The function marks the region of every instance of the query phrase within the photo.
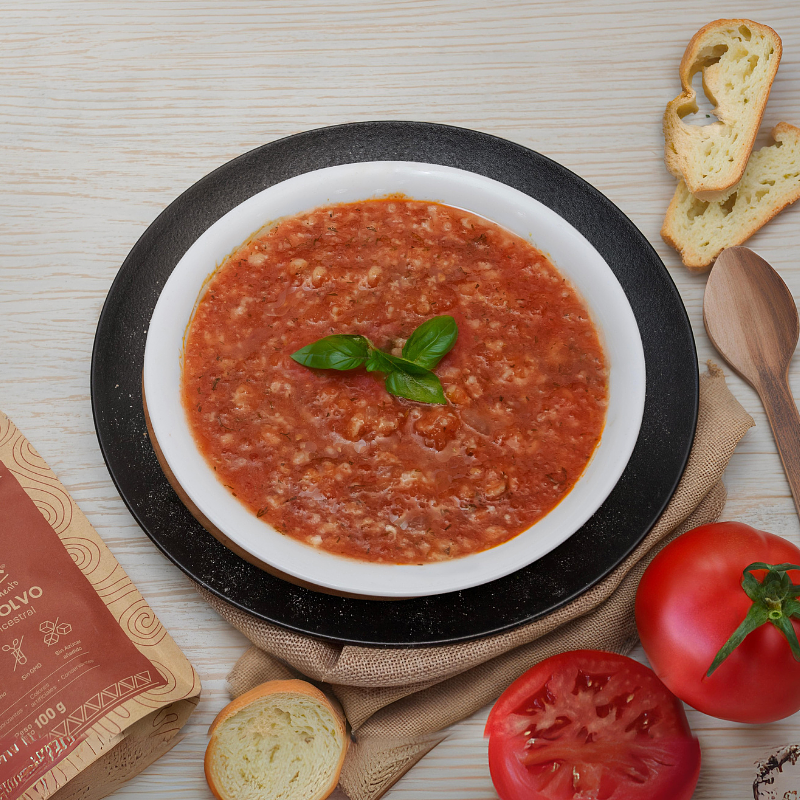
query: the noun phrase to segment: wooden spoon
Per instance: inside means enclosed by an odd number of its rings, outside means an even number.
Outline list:
[[[797,308],[790,291],[778,273],[762,258],[746,247],[733,247],[725,249],[717,259],[709,278],[704,297],[704,324],[713,344],[727,361],[760,395],[772,429],[797,510],[800,516],[800,417],[789,387],[788,370],[800,333]]]

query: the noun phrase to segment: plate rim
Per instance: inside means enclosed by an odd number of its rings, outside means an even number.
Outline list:
[[[685,470],[696,430],[699,401],[699,380],[696,347],[687,311],[671,275],[646,237],[613,202],[580,176],[547,156],[504,138],[468,128],[437,123],[393,120],[377,120],[340,124],[303,131],[262,144],[220,165],[188,187],[163,209],[139,237],[122,263],[110,287],[98,319],[91,357],[90,390],[93,419],[100,449],[113,483],[130,513],[148,537],[164,555],[193,581],[218,598],[255,617],[291,631],[335,643],[384,648],[430,646],[472,641],[516,628],[540,618],[567,604],[603,580],[639,545],[670,501]],[[111,300],[132,277],[128,273],[139,254],[138,249],[146,246],[151,238],[159,236],[169,223],[174,210],[209,188],[218,176],[263,153],[269,154],[270,148],[291,146],[295,141],[376,127],[406,129],[408,133],[424,131],[430,134],[474,137],[517,151],[522,158],[537,161],[567,177],[594,200],[613,209],[627,225],[628,233],[662,269],[665,286],[680,312],[680,326],[688,335],[693,366],[691,393],[691,431],[678,458],[680,465],[663,500],[644,529],[626,548],[613,564],[594,576],[590,583],[563,596],[548,608],[523,618],[471,633],[412,641],[382,640],[328,634],[269,616],[226,594],[187,567],[150,531],[138,507],[123,491],[110,454],[112,443],[106,439],[99,400],[101,334],[112,315]],[[400,604],[418,600],[454,597],[463,592],[453,592],[445,595],[387,601],[355,601]],[[591,238],[547,202],[536,197],[581,233],[595,246]],[[462,169],[506,183],[502,178],[465,166],[458,165]],[[331,164],[348,163],[378,159],[351,157]],[[434,159],[427,153],[421,163],[454,164]],[[293,170],[288,177],[319,168]],[[392,156],[398,160],[415,161],[407,156]],[[264,187],[280,182],[281,178]]]

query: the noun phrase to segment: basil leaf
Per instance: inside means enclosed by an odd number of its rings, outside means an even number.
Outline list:
[[[394,372],[399,371],[412,375],[425,375],[430,371],[422,366],[413,362],[373,348],[370,352],[369,357],[366,363],[366,369],[370,372],[379,371],[388,375]]]
[[[419,402],[446,404],[442,386],[438,378],[431,372],[420,365],[378,350],[372,349],[365,367],[370,372],[379,371],[386,374],[385,387],[390,394]]]
[[[390,394],[419,402],[446,405],[446,400],[441,383],[434,373],[426,370],[424,374],[412,374],[398,370],[390,373],[386,378],[385,387]]]
[[[444,355],[450,351],[455,344],[458,337],[458,328],[453,316],[443,315],[428,320],[417,328],[405,343],[402,352],[403,357],[428,369],[435,367]]]
[[[320,369],[351,370],[364,364],[370,354],[370,343],[365,337],[358,335],[335,334],[318,340],[298,350],[291,355],[292,359],[305,366]]]
[[[375,348],[367,338],[359,335],[338,334],[326,337],[304,347],[292,354],[290,358],[305,366],[318,369],[350,370],[363,366],[370,372],[380,372],[386,375],[385,386],[390,394],[419,402],[447,405],[442,385],[437,377],[430,371],[453,346],[458,338],[457,324],[453,318],[445,315],[431,319],[417,328],[403,347],[403,357],[398,357]]]

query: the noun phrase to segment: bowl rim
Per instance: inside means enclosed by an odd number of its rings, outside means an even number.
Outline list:
[[[209,520],[246,552],[294,578],[328,590],[367,597],[401,598],[443,594],[496,580],[540,558],[575,533],[603,503],[625,468],[636,443],[644,410],[645,376],[644,352],[639,329],[625,292],[610,267],[584,236],[554,211],[528,195],[488,177],[452,167],[413,161],[369,161],[344,164],[307,172],[275,184],[239,204],[203,232],[178,262],[158,298],[147,336],[143,376],[153,428],[165,458],[181,487]],[[525,555],[523,546],[506,547],[535,530],[543,532],[542,523],[573,499],[607,440],[608,418],[601,442],[580,479],[555,509],[524,532],[498,547],[448,561],[421,565],[390,565],[359,561],[320,551],[276,532],[229,495],[230,503],[214,506],[220,493],[212,493],[212,499],[199,487],[189,461],[200,462],[213,477],[210,469],[195,447],[188,455],[176,448],[169,421],[163,414],[163,373],[157,370],[159,342],[175,288],[193,274],[196,288],[191,305],[199,294],[196,275],[206,276],[217,265],[205,261],[205,272],[197,267],[197,260],[222,231],[234,244],[221,252],[227,255],[268,219],[298,213],[301,208],[278,215],[266,214],[241,237],[243,218],[273,201],[280,205],[297,186],[300,194],[329,180],[332,188],[329,200],[307,204],[306,210],[326,204],[376,196],[374,192],[359,198],[346,196],[354,181],[407,177],[410,171],[417,177],[422,173],[435,183],[449,180],[469,185],[477,192],[503,196],[508,203],[522,205],[528,218],[549,226],[591,257],[617,300],[615,323],[623,326],[631,362],[625,365],[630,372],[624,416],[624,434],[619,434],[617,457],[604,464],[602,490],[595,492],[592,501],[570,517],[569,530],[550,538],[546,547],[537,546],[532,557]],[[273,538],[268,549],[253,542],[252,525],[239,526],[244,517],[233,512],[231,503],[255,523],[260,537],[266,530]],[[597,323],[596,303],[576,284],[590,309],[606,346],[608,327]],[[609,393],[609,414],[612,408],[615,368],[612,360]],[[441,199],[498,222],[489,215],[471,207],[474,203],[460,204]],[[574,280],[574,274],[551,256],[558,269]],[[415,199],[440,200],[440,196],[422,197],[407,193]],[[231,233],[231,219],[238,221],[237,233]],[[530,237],[536,245],[543,230],[537,229],[538,236]],[[389,194],[398,190],[392,186],[379,194]],[[233,523],[225,520],[228,513],[233,514]],[[495,556],[505,548],[505,558]]]

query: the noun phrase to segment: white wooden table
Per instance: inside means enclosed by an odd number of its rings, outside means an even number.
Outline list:
[[[120,798],[210,798],[201,770],[207,724],[226,701],[224,677],[247,643],[196,596],[187,578],[162,557],[129,515],[110,481],[93,431],[89,395],[90,354],[98,314],[116,271],[138,236],[175,196],[218,165],[255,146],[298,131],[341,122],[376,119],[411,119],[456,124],[503,136],[552,157],[594,184],[626,212],[657,249],[682,293],[694,328],[701,362],[715,355],[702,326],[701,308],[705,277],[689,274],[658,234],[675,183],[662,166],[661,114],[665,103],[679,92],[677,66],[689,37],[703,24],[718,17],[755,15],[783,37],[784,57],[765,116],[765,129],[782,120],[800,125],[800,16],[791,1],[624,0],[339,0],[335,3],[312,0],[2,0],[0,20],[0,405],[44,455],[202,675],[204,696],[178,747],[115,795]],[[729,499],[725,515],[800,541],[800,528],[767,422],[756,395],[735,376],[729,385],[758,423],[739,448],[726,475]],[[750,797],[754,760],[772,747],[800,739],[800,715],[767,727],[723,723],[689,709],[690,722],[701,739],[704,764],[696,798],[715,800]],[[464,722],[389,793],[390,800],[457,800],[494,798],[481,734],[487,709]],[[783,213],[750,241],[800,296],[800,208]],[[800,396],[800,369],[796,369],[795,393]]]

